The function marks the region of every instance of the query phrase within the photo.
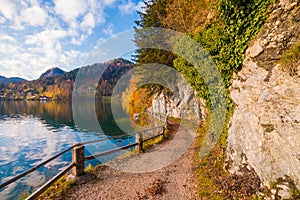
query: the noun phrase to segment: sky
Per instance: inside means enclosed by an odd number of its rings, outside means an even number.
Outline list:
[[[142,11],[144,3],[139,0],[0,0],[0,75],[8,77],[20,77],[29,80],[36,79],[45,71],[53,67],[58,67],[66,71],[69,71],[81,66],[90,53],[98,47],[102,42],[123,31],[131,30],[134,26],[134,21],[140,19],[136,11]]]

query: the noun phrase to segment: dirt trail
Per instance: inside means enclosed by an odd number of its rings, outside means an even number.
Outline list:
[[[107,166],[100,166],[91,174],[86,175],[94,177],[91,181],[82,184],[78,184],[68,190],[63,199],[85,199],[89,200],[104,199],[130,200],[135,199],[153,199],[158,200],[162,199],[167,200],[186,200],[201,199],[197,195],[197,177],[195,173],[197,165],[196,164],[196,139],[194,139],[193,143],[183,155],[170,165],[159,170],[145,173],[131,173],[123,172]],[[165,145],[172,140],[172,134],[171,135],[171,139],[164,143],[159,145],[155,145],[150,151],[151,152],[163,147]],[[171,123],[170,129],[170,133],[174,133],[177,131],[178,125]],[[129,158],[133,160],[135,155]]]

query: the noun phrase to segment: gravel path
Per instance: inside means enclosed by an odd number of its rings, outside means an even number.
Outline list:
[[[92,180],[86,183],[78,184],[68,190],[63,198],[64,199],[85,199],[89,200],[104,199],[130,200],[135,199],[153,199],[157,200],[161,199],[168,200],[186,200],[201,199],[197,194],[197,177],[195,173],[197,165],[196,164],[196,139],[194,139],[192,145],[187,149],[183,155],[170,165],[156,171],[144,173],[133,173],[123,172],[107,166],[100,166],[96,168],[96,170],[86,176],[92,177]],[[170,139],[162,144],[156,145],[148,152],[142,154],[138,154],[125,159],[120,163],[122,164],[130,162],[138,156],[145,155],[158,150],[162,148],[172,141],[173,134]],[[179,126],[175,124],[171,124],[170,129],[170,133],[174,133]],[[121,162],[119,161],[114,164]]]

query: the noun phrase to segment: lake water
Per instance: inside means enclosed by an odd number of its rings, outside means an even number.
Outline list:
[[[83,104],[84,106],[79,109],[86,113],[94,109],[98,119],[99,124],[102,129],[101,131],[94,128],[78,128],[73,119],[72,107],[72,103],[68,102],[41,102],[5,101],[0,102],[0,184],[25,171],[78,142],[91,140],[123,134],[125,133],[120,129],[116,123],[121,124],[122,129],[128,133],[134,131],[134,123],[129,119],[128,114],[120,102],[114,102],[112,106],[109,100],[96,101],[95,105]],[[0,190],[0,199],[18,199],[20,193],[27,190],[31,191],[42,185],[51,177],[70,163],[71,159],[71,152],[69,152],[51,162],[45,166],[16,182]],[[87,146],[86,155],[91,154],[125,145],[134,142],[134,138],[130,136],[120,139],[109,140]],[[95,165],[111,159],[117,155],[110,156],[91,161],[91,164]],[[115,120],[112,113],[111,107],[113,107],[115,115]],[[84,116],[84,120],[89,121],[88,117]]]

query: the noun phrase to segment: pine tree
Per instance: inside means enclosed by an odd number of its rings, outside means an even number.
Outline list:
[[[140,16],[140,21],[136,21],[135,34],[134,42],[135,42],[139,49],[136,51],[136,55],[134,56],[137,66],[140,65],[150,63],[157,63],[165,65],[172,67],[173,65],[173,60],[175,59],[175,55],[171,52],[159,49],[152,49],[148,48],[148,49],[141,48],[143,41],[147,40],[151,35],[148,29],[144,30],[143,28],[154,27],[160,28],[164,28],[163,23],[162,25],[161,20],[166,14],[165,8],[166,4],[169,0],[150,0],[144,2],[145,4],[144,13],[138,12]],[[151,69],[147,69],[147,75],[143,71],[139,71],[137,67],[138,74],[139,72],[143,76],[143,81],[151,80],[155,79],[156,76],[161,76],[163,72],[151,71]],[[150,84],[149,88],[156,91],[162,89],[162,86]]]

